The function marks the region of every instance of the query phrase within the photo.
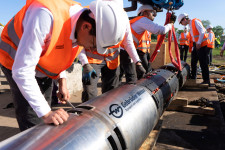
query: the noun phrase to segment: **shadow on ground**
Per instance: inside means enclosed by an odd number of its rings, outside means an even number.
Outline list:
[[[21,131],[17,128],[2,126],[0,126],[0,130],[3,131],[7,132],[7,134],[1,134],[0,139],[0,141],[2,141],[20,132]]]

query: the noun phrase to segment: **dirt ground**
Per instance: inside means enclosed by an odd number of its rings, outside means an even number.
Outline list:
[[[225,83],[217,83],[215,84],[217,89],[218,97],[220,103],[221,109],[224,117],[225,119]]]

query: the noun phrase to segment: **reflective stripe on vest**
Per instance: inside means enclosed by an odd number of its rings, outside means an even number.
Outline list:
[[[119,64],[119,60],[118,58],[120,53],[119,52],[119,47],[117,48],[111,48],[107,49],[107,54],[100,54],[95,51],[96,52],[91,52],[90,50],[86,50],[86,55],[90,64],[101,64],[105,59],[108,68],[111,69],[115,69],[119,66],[120,62]]]
[[[133,33],[132,35],[135,46],[136,47],[140,46],[139,45],[139,41],[134,35]]]
[[[210,41],[210,45],[209,43],[208,47],[213,49],[214,47],[215,49],[215,36],[213,32],[212,32],[212,31],[208,33],[210,34],[211,32],[212,35],[212,41]]]
[[[20,40],[16,33],[14,26],[14,17],[8,25],[8,28],[7,32],[8,30],[8,35],[11,40],[12,40],[16,47],[18,47]]]
[[[140,41],[139,42],[139,46],[136,48],[144,53],[148,52],[146,51],[150,52],[150,47],[151,37],[150,33],[146,30],[143,35]]]
[[[202,25],[201,21],[198,19],[196,18],[192,20],[192,29],[194,37],[195,42],[198,42],[199,37],[199,33],[195,25],[195,20],[196,20],[200,21],[200,22]],[[208,38],[208,34],[205,33],[201,44],[201,47],[205,46],[209,46],[208,45],[210,42]]]
[[[138,34],[133,30],[132,25],[134,23],[140,19],[144,17],[145,16],[137,16],[139,17],[135,17],[135,18],[130,20],[131,30],[134,43],[136,50],[137,48],[141,42],[141,38],[142,38],[145,32],[144,32],[140,34]]]
[[[181,34],[180,43],[180,45],[189,45],[188,32],[186,35],[186,39],[183,31]]]
[[[1,41],[0,45],[0,49],[1,49],[7,53],[8,53],[11,58],[14,59],[16,54],[16,50],[10,45],[6,43],[3,41]]]
[[[38,64],[36,65],[44,72],[46,72],[44,73],[50,76],[57,76],[59,75],[51,72],[50,72],[42,67]]]
[[[11,70],[19,43],[23,33],[22,26],[23,19],[25,15],[27,10],[31,4],[40,6],[40,5],[48,9],[52,13],[53,17],[53,27],[51,41],[47,51],[43,54],[41,56],[36,69],[50,77],[54,79],[57,78],[60,73],[70,67],[74,60],[77,56],[81,50],[78,46],[76,48],[72,48],[72,41],[70,40],[71,28],[71,23],[69,11],[68,11],[72,5],[80,4],[74,1],[70,0],[47,0],[49,1],[41,0],[27,0],[26,4],[7,24],[4,28],[1,36],[2,40],[0,44],[0,63],[7,68]]]

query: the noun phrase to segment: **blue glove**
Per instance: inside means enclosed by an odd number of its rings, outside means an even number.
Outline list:
[[[97,76],[96,72],[90,64],[85,64],[83,67],[83,75],[82,80],[85,85],[90,85],[91,76],[93,78],[97,77]]]

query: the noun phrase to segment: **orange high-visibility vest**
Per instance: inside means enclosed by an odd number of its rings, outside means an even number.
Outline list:
[[[147,52],[150,53],[150,49],[151,39],[151,33],[149,31],[145,31],[148,33],[146,35],[148,36],[146,37],[148,42],[147,43]]]
[[[201,22],[202,21],[196,18],[192,20],[192,26],[193,34],[195,42],[197,42],[199,38],[199,33],[195,25],[195,20],[197,20]],[[208,40],[208,35],[209,34],[205,33],[201,44],[201,47],[207,46],[210,42],[209,38]]]
[[[193,46],[193,42],[191,34],[189,34],[189,43],[190,41],[189,46],[189,51],[191,54]]]
[[[137,34],[132,28],[131,26],[131,30],[132,34],[135,47],[135,48],[140,50],[144,52],[145,53],[147,52],[148,48],[149,46],[150,48],[150,45],[149,36],[147,32],[149,31],[145,31],[140,34]],[[130,23],[131,25],[140,19],[144,17],[145,16],[139,16],[135,18],[131,20],[130,19]]]
[[[150,52],[150,47],[151,37],[151,33],[146,30],[145,32],[144,30],[144,33],[139,42],[139,44],[137,48],[139,50],[145,53],[148,52]]]
[[[105,59],[108,68],[112,70],[117,68],[120,64],[120,59],[119,54],[120,54],[119,50],[120,46],[120,43],[118,44],[107,49],[107,50],[105,54],[100,54],[96,51],[93,51],[93,52],[89,50],[85,49],[86,51],[86,55],[88,59],[89,64],[101,64]]]
[[[210,41],[210,45],[209,43],[208,47],[213,49],[214,47],[215,49],[215,36],[213,32],[212,31],[208,32],[212,34],[212,41]]]
[[[186,37],[185,39],[184,31],[183,33],[182,31],[180,41],[180,45],[187,45],[188,47],[189,43],[189,35],[190,37],[189,32],[187,32]]]
[[[125,39],[125,35],[123,39],[124,40],[122,40],[116,45],[112,46],[108,48],[107,49],[105,54],[100,54],[96,51],[93,51],[93,52],[87,49],[85,49],[89,64],[101,64],[105,59],[108,68],[112,70],[116,69],[120,64],[120,46],[121,48],[123,44],[122,44]]]
[[[140,50],[145,53],[147,52],[150,53],[150,49],[151,39],[151,33],[150,32],[146,30],[146,32],[145,30],[143,35],[144,36],[142,36],[138,46],[137,49]]]
[[[36,69],[50,77],[54,79],[58,77],[60,73],[70,67],[75,59],[79,53],[81,49],[77,46],[76,48],[72,48],[72,42],[70,38],[71,30],[71,20],[69,12],[70,7],[76,4],[80,4],[71,0],[27,0],[26,4],[8,23],[5,27],[1,35],[2,41],[0,44],[0,63],[7,68],[11,70],[13,65],[17,49],[21,38],[23,34],[23,30],[22,23],[23,19],[28,8],[31,4],[40,4],[50,10],[53,16],[53,29],[50,44],[46,52],[42,54],[38,63]]]

